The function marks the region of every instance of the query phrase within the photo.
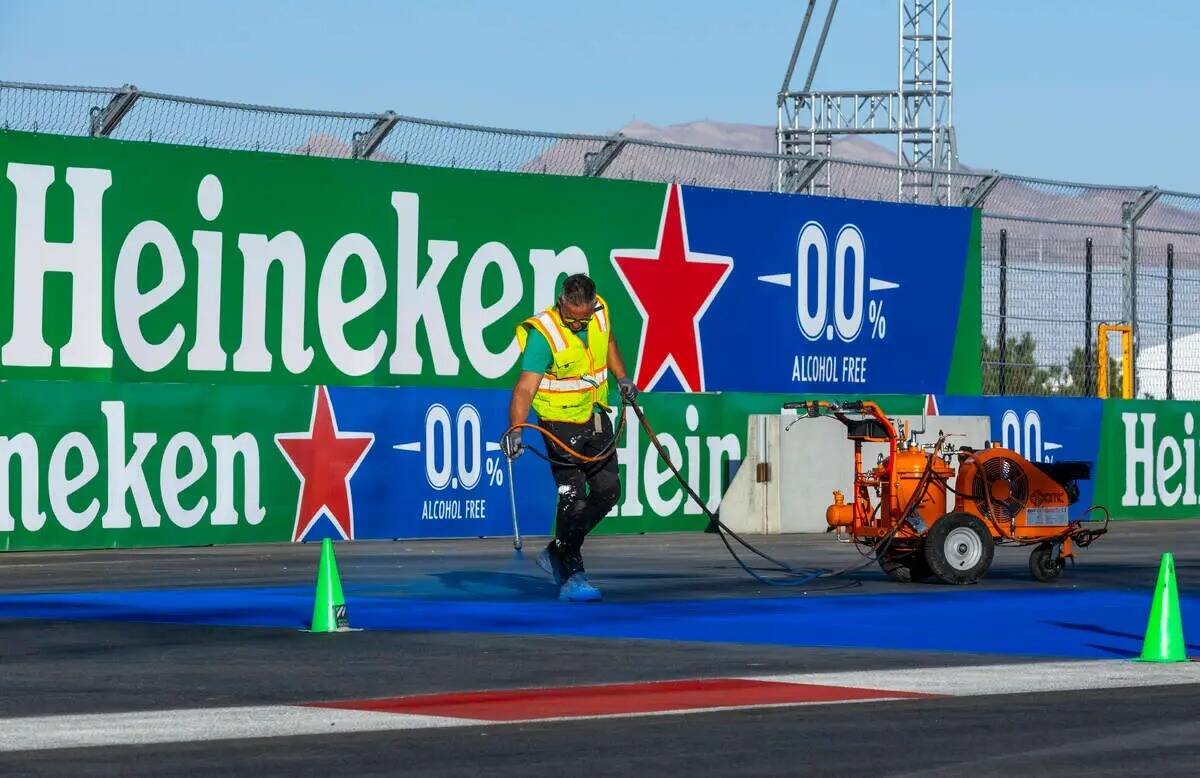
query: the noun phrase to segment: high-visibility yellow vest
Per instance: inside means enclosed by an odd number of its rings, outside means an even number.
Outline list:
[[[587,327],[587,345],[564,324],[554,306],[522,322],[516,329],[517,340],[523,354],[531,329],[540,332],[551,346],[552,366],[544,373],[532,403],[533,411],[543,420],[583,423],[592,416],[594,404],[609,408],[607,356],[610,332],[607,309],[603,299],[598,296],[595,312]]]

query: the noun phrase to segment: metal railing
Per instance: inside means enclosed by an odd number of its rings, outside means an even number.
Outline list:
[[[907,189],[906,202],[981,207],[983,214],[983,389],[990,394],[1096,394],[1096,325],[1105,322],[1132,322],[1135,333],[1137,395],[1200,400],[1200,308],[1187,304],[1200,290],[1200,195],[1140,187],[1083,184],[964,169],[937,172],[927,186]],[[828,157],[699,147],[614,135],[553,133],[477,126],[384,113],[326,112],[214,101],[140,91],[133,87],[105,88],[0,82],[0,127],[17,130],[472,169],[670,182],[758,191],[803,191],[821,195],[897,201],[897,166]]]

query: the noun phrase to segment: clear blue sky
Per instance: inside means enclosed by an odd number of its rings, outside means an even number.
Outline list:
[[[407,2],[122,1],[0,0],[0,79],[97,85],[135,84],[146,90],[302,107],[399,113],[496,125],[571,131],[611,131],[636,118],[663,125],[699,119],[774,124],[774,101],[803,12],[804,0],[605,0],[599,3],[574,0],[411,0]],[[1193,128],[1200,125],[1200,83],[1196,61],[1200,30],[1200,2],[1184,0],[959,0],[955,12],[955,113],[961,160],[968,165],[1042,176],[1200,190],[1199,145]],[[816,82],[822,88],[892,88],[896,77],[896,0],[842,0]]]

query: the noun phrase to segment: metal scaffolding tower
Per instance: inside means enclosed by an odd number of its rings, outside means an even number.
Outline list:
[[[952,192],[950,178],[938,172],[953,170],[958,164],[952,117],[952,61],[953,0],[899,0],[897,90],[813,91],[811,87],[839,0],[831,0],[802,90],[792,91],[791,82],[818,0],[809,1],[777,102],[778,114],[778,152],[814,158],[780,163],[778,187],[784,192],[827,190],[830,173],[827,162],[835,135],[891,136],[894,140],[898,166],[896,188],[901,199],[950,203],[962,193]]]

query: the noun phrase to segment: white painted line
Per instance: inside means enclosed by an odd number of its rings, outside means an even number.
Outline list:
[[[792,282],[792,277],[790,273],[784,273],[786,274],[763,275],[758,277],[758,281],[787,287],[790,287]]]
[[[104,746],[122,746],[304,735],[323,735],[352,732],[417,729],[457,726],[475,723],[467,720],[440,717],[295,706],[258,706],[14,718],[0,720],[4,737],[0,739],[0,752]]]
[[[411,452],[420,452],[422,447],[421,442],[410,442],[406,443],[394,444],[392,447],[395,450]]]
[[[0,720],[0,752],[225,740],[475,726],[496,726],[584,719],[679,715],[713,711],[892,701],[905,698],[880,697],[872,699],[789,702],[759,704],[500,721],[290,705],[234,707],[8,718]],[[1103,660],[952,667],[900,668],[886,670],[756,676],[747,680],[843,687],[952,696],[972,696],[1200,684],[1200,663],[1159,664],[1139,663],[1123,660]]]
[[[883,670],[834,673],[793,674],[757,677],[752,680],[877,689],[883,691],[914,692],[952,696],[969,696],[1163,686],[1200,683],[1200,663],[1142,663],[1125,660],[1097,660],[953,667],[901,668]]]
[[[908,697],[879,697],[873,698],[752,704],[571,716],[541,717],[513,720],[488,720],[285,705],[53,716],[0,719],[5,736],[0,742],[0,752],[50,750],[89,747],[111,747],[276,737],[324,735],[354,732],[375,732],[474,726],[494,726],[602,719],[654,717],[725,711],[912,700]]]
[[[869,280],[869,291],[873,292],[889,290],[899,288],[901,284],[871,277]]]

